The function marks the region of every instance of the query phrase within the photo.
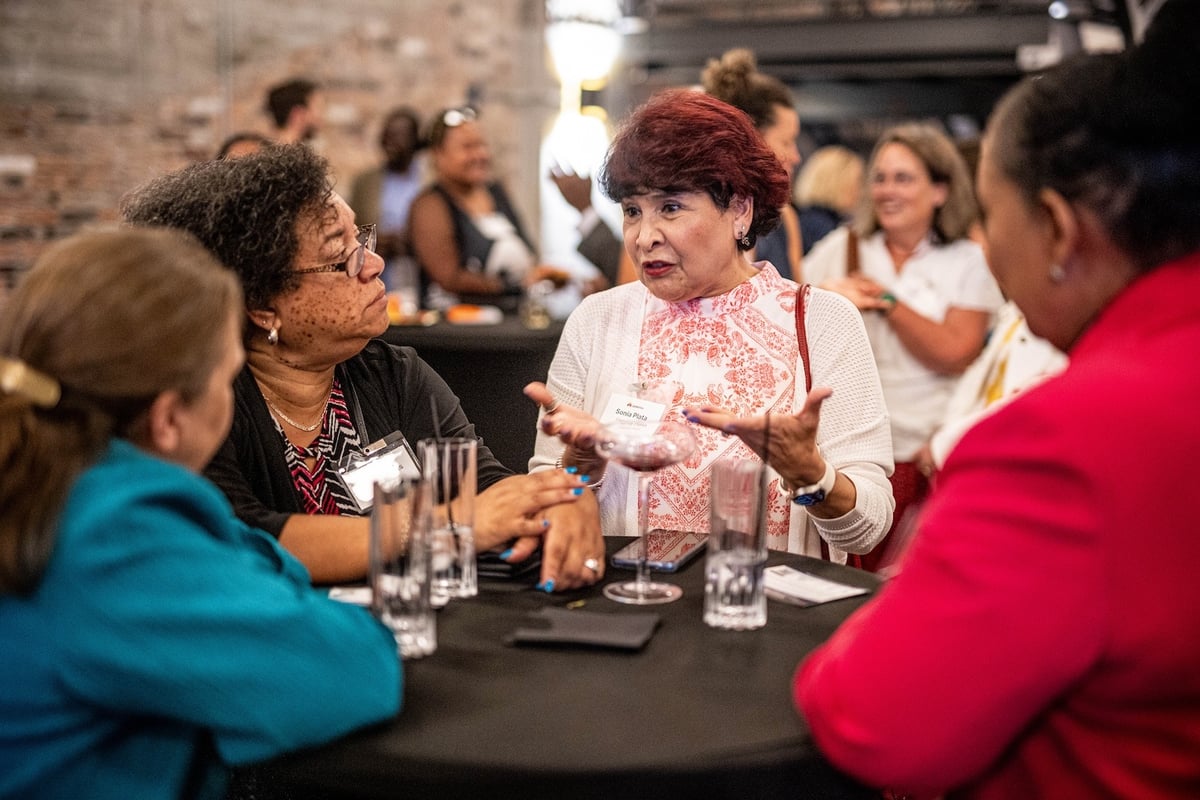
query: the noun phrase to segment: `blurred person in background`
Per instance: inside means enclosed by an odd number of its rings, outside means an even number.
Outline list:
[[[800,131],[800,121],[791,93],[781,81],[757,70],[755,55],[748,49],[733,49],[708,63],[701,76],[704,91],[746,113],[782,165],[790,182],[801,160],[796,141]],[[760,238],[754,249],[751,261],[769,260],[783,278],[801,281],[801,263],[803,247],[796,208],[791,203],[790,196],[781,207],[780,225]]]
[[[173,231],[108,229],[84,232],[52,246],[27,273],[0,322],[0,603],[0,798],[222,798],[229,767],[271,758],[285,751],[319,744],[398,712],[402,689],[395,640],[363,609],[338,603],[310,587],[308,572],[269,536],[238,521],[223,494],[197,473],[221,445],[234,410],[231,383],[243,362],[241,293],[235,277],[189,236]]]
[[[385,160],[380,166],[360,173],[353,181],[348,201],[360,222],[377,224],[377,251],[387,265],[384,274],[384,280],[389,289],[402,288],[414,292],[413,303],[419,302],[415,296],[418,284],[415,263],[409,258],[406,233],[410,207],[423,186],[423,171],[415,159],[425,145],[420,136],[420,120],[415,111],[407,107],[398,107],[389,112],[384,120],[379,142]]]
[[[1050,343],[1032,333],[1021,310],[1010,299],[997,312],[996,323],[981,354],[960,377],[948,403],[944,419],[927,444],[916,456],[917,466],[926,477],[932,477],[941,469],[947,457],[964,433],[981,419],[1038,382],[1061,371],[1067,363],[1067,357]]]
[[[1031,331],[1070,355],[1065,371],[1028,390],[972,428],[949,455],[900,573],[801,665],[793,694],[818,746],[834,765],[869,784],[926,798],[1196,798],[1200,790],[1200,638],[1191,634],[1200,602],[1200,544],[1190,498],[1200,433],[1195,411],[1200,375],[1193,365],[1200,342],[1200,110],[1200,3],[1168,0],[1151,23],[1142,44],[1124,53],[1078,57],[1020,83],[1000,101],[985,131],[978,187],[990,264],[1003,290],[1024,313]]]
[[[590,177],[562,169],[557,168],[552,170],[549,177],[568,204],[580,213],[578,228],[581,238],[576,250],[600,270],[605,282],[596,282],[592,290],[597,291],[617,284],[623,246],[620,238],[616,236],[600,216],[592,204],[593,181]]]
[[[244,131],[232,134],[222,142],[215,155],[216,159],[234,158],[257,152],[273,142],[267,137],[255,132]]]
[[[296,78],[272,87],[267,93],[264,110],[268,113],[275,127],[275,141],[281,144],[309,142],[318,136],[323,125],[324,107],[324,96],[318,84],[308,79]]]
[[[276,146],[240,159],[204,162],[149,182],[126,197],[121,207],[126,220],[136,224],[181,228],[192,233],[240,277],[246,300],[246,365],[234,381],[235,413],[230,434],[205,472],[227,494],[241,518],[273,535],[307,566],[315,582],[356,581],[366,576],[369,520],[337,473],[347,456],[398,432],[411,443],[436,436],[476,438],[475,429],[446,383],[412,350],[376,339],[388,326],[382,259],[373,250],[373,228],[356,226],[353,210],[332,189],[326,161],[302,145]],[[479,552],[498,548],[510,562],[523,561],[541,544],[543,585],[566,589],[596,581],[602,572],[584,568],[585,561],[604,558],[596,504],[579,479],[562,471],[513,476],[481,441],[478,451],[475,539]]]
[[[493,176],[490,149],[473,107],[447,108],[434,117],[427,137],[435,181],[416,198],[410,211],[409,234],[411,249],[421,267],[424,302],[430,308],[445,309],[460,302],[496,305],[506,312],[515,311],[525,287],[547,278],[562,287],[570,277],[566,271],[539,264],[535,248],[504,188]]]
[[[889,413],[896,466],[892,479],[898,526],[909,507],[918,508],[930,485],[915,459],[943,419],[958,377],[982,350],[994,313],[1004,301],[978,244],[968,237],[977,214],[970,176],[959,152],[945,134],[930,125],[910,123],[889,128],[879,139],[869,160],[868,193],[853,224],[836,229],[816,244],[805,260],[805,277],[814,284],[843,294],[861,310],[871,342]],[[879,567],[883,550],[863,558],[861,566],[873,570]]]
[[[815,243],[851,218],[860,200],[865,166],[863,159],[848,148],[838,145],[828,145],[817,149],[803,163],[798,173],[794,190],[794,199],[799,209],[799,222],[804,254],[807,255]]]

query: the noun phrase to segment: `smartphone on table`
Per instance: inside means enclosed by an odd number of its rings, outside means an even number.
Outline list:
[[[676,572],[702,552],[708,538],[708,533],[660,529],[652,529],[646,536],[646,553],[647,565],[650,570],[660,572]],[[636,568],[642,542],[636,539],[612,555],[611,563],[616,567]]]

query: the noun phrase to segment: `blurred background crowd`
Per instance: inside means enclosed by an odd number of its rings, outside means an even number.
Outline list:
[[[304,134],[333,167],[341,195],[350,197],[355,178],[382,165],[381,134],[395,109],[411,108],[425,132],[439,110],[469,105],[477,110],[496,180],[507,189],[538,259],[588,279],[595,274],[577,249],[579,215],[546,177],[553,168],[589,175],[596,168],[615,122],[654,91],[672,85],[699,85],[706,61],[739,46],[755,52],[760,68],[791,90],[801,122],[794,138],[797,156],[807,160],[822,144],[843,144],[864,157],[886,126],[906,119],[931,120],[961,142],[973,141],[996,98],[1028,68],[1075,49],[1117,47],[1138,25],[1140,3],[953,0],[813,0],[753,3],[740,8],[705,2],[536,2],[505,0],[484,4],[423,0],[349,0],[336,8],[265,0],[131,4],[108,0],[86,4],[9,0],[0,9],[0,291],[6,291],[47,245],[93,221],[114,219],[120,194],[150,178],[215,153],[231,135],[247,131],[278,140]],[[270,92],[295,78],[318,88],[308,118],[281,129],[266,101]],[[614,228],[619,221],[610,203],[597,202],[598,215]]]

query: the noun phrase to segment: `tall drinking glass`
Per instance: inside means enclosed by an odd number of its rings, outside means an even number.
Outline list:
[[[622,464],[638,473],[638,499],[639,545],[635,580],[607,585],[604,589],[605,596],[618,602],[641,605],[666,603],[678,599],[683,591],[673,584],[650,580],[646,552],[649,523],[649,490],[656,471],[685,460],[695,452],[696,442],[691,432],[685,425],[672,421],[666,421],[654,426],[633,425],[620,423],[604,426],[597,436],[596,451],[602,458]]]
[[[431,539],[433,578],[432,583],[432,599],[435,607],[443,606],[451,599],[477,596],[478,584],[475,546],[473,530],[477,484],[477,440],[472,438],[423,439],[419,444],[423,473],[431,492]]]
[[[400,655],[404,658],[419,658],[436,651],[436,617],[431,605],[431,569],[429,539],[430,524],[428,486],[419,479],[401,478],[398,466],[394,473],[374,483],[374,502],[370,521],[369,566],[373,614],[393,632]]]
[[[736,630],[760,629],[767,621],[767,608],[763,575],[767,556],[765,524],[764,463],[756,459],[721,459],[714,463],[711,475],[710,498],[710,532],[706,556],[704,622],[712,627]]]

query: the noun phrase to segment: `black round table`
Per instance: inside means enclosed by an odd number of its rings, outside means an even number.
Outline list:
[[[405,662],[404,708],[396,719],[314,750],[293,754],[265,766],[266,773],[294,797],[569,798],[878,797],[831,768],[818,753],[791,701],[791,679],[796,665],[870,595],[805,608],[769,601],[767,626],[753,633],[712,630],[702,623],[703,556],[669,578],[684,589],[684,598],[672,604],[636,608],[605,600],[598,587],[552,596],[532,589],[532,582],[482,584],[479,598],[453,602],[438,614],[438,651],[429,658]],[[503,643],[506,635],[524,624],[526,615],[546,605],[569,606],[616,614],[653,610],[661,615],[661,625],[643,649],[635,653],[564,646],[514,646]],[[868,573],[800,556],[772,552],[769,564],[782,563],[857,586],[876,587],[877,579]],[[606,580],[627,580],[631,572],[610,568]],[[628,539],[610,539],[609,554]]]

